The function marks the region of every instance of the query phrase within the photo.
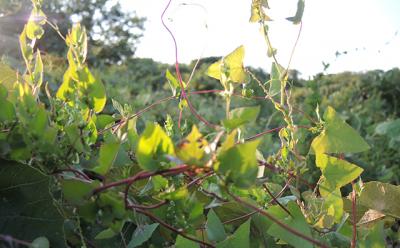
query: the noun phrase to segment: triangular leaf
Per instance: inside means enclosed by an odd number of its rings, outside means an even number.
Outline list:
[[[249,219],[238,228],[235,232],[235,233],[230,236],[225,240],[217,245],[217,248],[237,248],[250,247],[250,225],[251,219]]]
[[[325,127],[322,133],[313,140],[311,146],[310,153],[355,153],[364,151],[370,148],[368,144],[364,140],[355,130],[344,121],[343,121],[332,107],[328,107],[324,115]]]
[[[220,242],[220,241],[224,240],[227,236],[223,225],[218,217],[213,210],[212,208],[207,215],[206,230],[207,236],[210,241]]]
[[[251,218],[244,223],[235,231],[233,235],[230,236],[225,240],[217,245],[217,248],[239,248],[250,247],[250,228]]]
[[[244,46],[240,46],[224,58],[224,64],[228,72],[229,77],[228,77],[232,82],[239,83],[245,83],[246,79],[246,74],[244,70],[243,62],[244,56],[245,51]]]
[[[287,206],[292,216],[288,216],[279,206],[275,206],[274,209],[275,212],[274,215],[287,225],[296,230],[309,237],[312,237],[310,228],[301,210],[295,202],[290,201]],[[271,235],[282,240],[291,245],[297,248],[312,248],[313,246],[311,243],[298,236],[294,235],[285,229],[275,223],[273,223],[267,232]]]
[[[141,226],[138,226],[132,236],[131,240],[128,245],[128,246],[126,247],[131,248],[137,247],[141,245],[145,242],[150,239],[153,233],[158,226],[159,224],[157,223],[155,223],[153,224]]]
[[[339,189],[344,186],[355,180],[363,171],[363,169],[359,167],[344,160],[339,159],[334,157],[323,154],[316,154],[316,164],[321,170],[323,176],[325,180],[324,188],[321,188],[322,191],[332,192],[329,190]]]
[[[200,247],[198,243],[195,242],[185,238],[183,236],[179,235],[178,236],[176,240],[175,247],[176,248],[198,248]]]

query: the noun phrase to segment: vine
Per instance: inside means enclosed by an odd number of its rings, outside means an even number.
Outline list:
[[[10,248],[16,245],[31,247],[115,247],[119,244],[125,247],[261,247],[290,246],[302,248],[315,247],[367,247],[370,241],[382,248],[386,243],[381,234],[385,229],[384,223],[391,223],[400,217],[397,204],[400,191],[398,186],[373,181],[364,183],[361,179],[362,168],[346,159],[347,154],[365,152],[370,148],[366,141],[329,106],[321,118],[318,106],[314,117],[310,116],[293,104],[288,74],[301,32],[305,0],[299,0],[295,15],[286,19],[299,27],[299,32],[286,67],[280,65],[268,31],[271,19],[267,15],[270,7],[267,0],[252,0],[250,22],[259,24],[272,62],[270,79],[260,79],[243,65],[245,47],[241,46],[209,66],[207,74],[220,82],[223,89],[190,90],[189,85],[199,61],[195,65],[186,85],[180,71],[177,42],[173,33],[164,22],[164,16],[171,4],[169,0],[161,16],[161,21],[174,43],[176,76],[167,70],[166,77],[173,95],[155,101],[139,111],[113,101],[114,115],[103,113],[106,103],[106,91],[102,82],[90,69],[86,61],[88,50],[86,29],[77,23],[64,36],[41,10],[42,0],[34,0],[32,13],[20,37],[20,45],[26,69],[22,74],[6,66],[1,66],[0,97],[2,108],[0,115],[0,197],[3,201],[0,205],[0,244]],[[44,35],[44,25],[48,25],[55,30],[68,47],[67,59],[68,66],[57,92],[53,92],[44,84],[45,70],[40,51],[34,44]],[[179,110],[177,125],[180,132],[184,111],[189,111],[199,124],[177,140],[168,132],[175,127],[170,117],[164,128],[157,123],[146,122],[144,130],[137,131],[136,122],[146,112],[168,102],[176,102]],[[246,126],[255,122],[260,114],[260,106],[232,107],[236,97],[266,102],[274,108],[283,125],[249,136]],[[215,93],[225,101],[225,118],[218,124],[209,122],[196,109],[189,96]],[[278,151],[270,151],[269,157],[261,151],[263,137],[270,134],[277,136]],[[237,92],[252,80],[265,94],[257,96]],[[311,166],[319,167],[320,179],[315,183],[307,178],[306,173]],[[307,125],[297,124],[295,112],[308,119]],[[302,133],[312,136],[311,144],[307,144],[301,137]],[[309,149],[306,153],[299,151],[299,145],[307,145]],[[343,193],[350,185],[352,189],[349,195]]]

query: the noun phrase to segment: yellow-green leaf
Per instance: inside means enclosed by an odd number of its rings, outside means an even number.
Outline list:
[[[247,75],[244,69],[243,62],[245,51],[244,46],[240,46],[233,51],[222,59],[214,63],[209,67],[207,71],[207,75],[216,79],[220,80],[223,85],[225,83],[221,81],[225,78],[229,81],[233,83],[245,83],[246,81]]]
[[[148,123],[145,130],[140,137],[138,143],[136,152],[138,161],[141,168],[146,170],[153,171],[163,168],[165,169],[165,164],[169,164],[166,155],[175,156],[175,150],[172,141],[158,124]]]
[[[245,50],[244,46],[240,46],[224,58],[224,64],[229,76],[230,81],[234,82],[235,83],[245,83],[247,75],[246,74],[244,70],[243,62],[245,51]]]
[[[266,21],[271,21],[271,18],[267,15],[263,9],[263,1],[259,0],[254,0],[252,1],[251,10],[251,16],[249,21],[252,22],[258,22],[263,20]]]
[[[324,114],[325,126],[323,132],[312,141],[310,152],[311,154],[318,153],[356,153],[364,151],[370,148],[368,144],[364,140],[356,131],[343,120],[339,116],[336,112],[332,107],[328,107]]]
[[[221,80],[221,71],[223,64],[222,59],[214,63],[209,66],[207,70],[207,75],[218,80]]]
[[[363,171],[363,169],[355,165],[344,160],[339,159],[334,157],[323,154],[316,154],[316,165],[321,169],[322,175],[325,180],[324,188],[320,188],[321,194],[324,191],[330,192],[336,189],[339,189],[344,186],[355,180]]]
[[[120,142],[116,142],[114,143],[106,143],[101,146],[99,154],[98,162],[98,166],[97,166],[92,170],[102,175],[104,175],[110,170],[113,165],[116,158],[117,157],[120,146]]]
[[[202,134],[199,131],[195,125],[194,126],[193,124],[191,133],[182,141],[180,143],[177,148],[177,154],[178,158],[188,164],[201,165],[202,159],[205,153],[205,149],[208,145],[208,141],[204,139]]]
[[[17,73],[12,68],[7,65],[0,62],[0,84],[4,86],[7,90],[12,90],[13,88],[14,83],[17,81]]]

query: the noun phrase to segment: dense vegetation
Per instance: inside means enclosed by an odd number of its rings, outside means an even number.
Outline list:
[[[55,26],[42,10],[52,11],[40,0],[34,0],[31,16],[19,37],[21,59],[16,55],[3,56],[0,69],[0,247],[178,247],[398,247],[400,210],[399,205],[400,190],[399,185],[400,104],[396,98],[400,93],[400,69],[331,75],[319,74],[311,80],[300,79],[297,72],[280,65],[269,40],[267,11],[269,7],[266,0],[252,0],[250,21],[261,25],[272,62],[270,75],[259,69],[242,67],[245,48],[241,46],[222,58],[208,58],[185,65],[165,65],[146,59],[131,58],[133,50],[126,57],[107,53],[107,39],[97,43],[81,24],[75,24],[69,31],[53,32]],[[287,20],[300,26],[305,1],[299,0],[297,13]],[[63,6],[54,9],[68,17],[73,6],[66,1],[59,1]],[[86,13],[94,13],[104,1],[96,0]],[[14,4],[0,9],[0,20]],[[44,39],[54,40],[57,36],[58,42],[45,43]],[[98,49],[87,49],[92,41]],[[134,16],[136,23],[140,28],[141,19]],[[120,11],[118,6],[108,11]],[[49,48],[44,44],[57,44]]]

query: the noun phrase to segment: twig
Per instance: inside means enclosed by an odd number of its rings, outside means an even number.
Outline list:
[[[230,223],[238,221],[244,219],[253,215],[258,212],[256,211],[254,211],[246,214],[233,219],[222,222],[222,224],[230,224]]]
[[[97,194],[110,188],[111,188],[127,184],[131,184],[137,181],[145,179],[155,175],[163,175],[163,176],[180,174],[181,173],[190,169],[190,166],[186,165],[178,165],[180,166],[173,167],[169,169],[157,171],[154,172],[142,171],[131,177],[118,181],[103,185],[103,186],[96,188],[93,192],[93,194]]]
[[[132,119],[139,116],[144,113],[162,103],[176,98],[174,96],[170,96],[157,101],[148,106],[143,109],[138,111],[134,114],[126,118],[125,117],[125,121]],[[119,120],[114,124],[111,126],[99,131],[98,134],[102,134],[107,131],[111,129],[113,129],[120,125],[121,125],[121,120]]]
[[[277,199],[271,192],[264,183],[263,187],[270,196],[272,199],[272,201],[279,205],[283,210],[291,216],[293,216],[287,208],[280,203]]]
[[[148,211],[141,209],[137,208],[139,209],[135,209],[135,211],[147,216],[156,222],[160,224],[166,228],[184,237],[185,238],[200,244],[205,246],[208,247],[215,247],[215,246],[207,242],[200,240],[188,235],[181,230],[182,229],[177,229],[174,227],[170,225],[163,220],[155,216],[155,215]]]
[[[216,129],[218,128],[218,125],[213,124],[209,122],[200,115],[197,112],[193,106],[186,93],[183,83],[182,77],[180,72],[178,56],[178,48],[176,39],[174,35],[167,25],[165,24],[164,20],[164,16],[170,5],[172,0],[169,0],[163,12],[162,11],[161,20],[162,24],[167,31],[170,35],[173,41],[175,50],[175,68],[178,79],[181,89],[181,100],[186,100],[187,103],[191,112],[198,120],[202,122],[207,126]]]
[[[228,191],[227,192],[234,200],[242,205],[254,210],[265,216],[273,222],[289,232],[313,244],[323,248],[328,248],[327,246],[319,241],[307,236],[295,229],[282,222],[271,214],[258,207],[251,204],[243,200],[239,197],[234,195]]]

